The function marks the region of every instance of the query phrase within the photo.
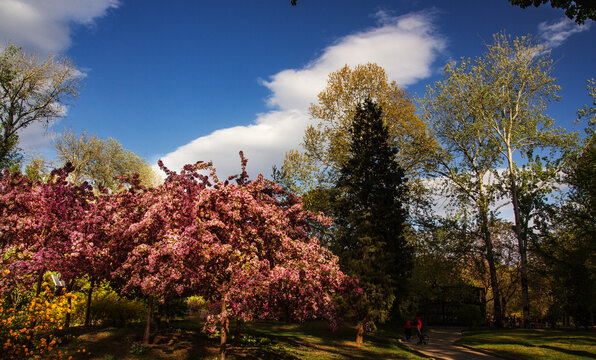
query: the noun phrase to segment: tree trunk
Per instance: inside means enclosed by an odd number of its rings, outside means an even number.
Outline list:
[[[43,276],[46,270],[44,269],[46,268],[42,268],[40,271],[40,275],[39,273],[38,278],[36,286],[36,297],[40,295],[41,291],[41,288],[43,280]],[[37,319],[32,319],[30,327],[34,329],[37,323]]]
[[[41,294],[41,289],[44,275],[46,270],[45,268],[42,268],[38,276],[36,287],[36,296],[39,296],[40,292]]]
[[[234,335],[234,340],[236,341],[240,339],[242,326],[243,325],[243,321],[237,318],[236,323]]]
[[[165,325],[166,329],[170,327],[170,306],[168,301],[167,300],[164,304]]]
[[[85,321],[84,326],[87,327],[90,325],[90,311],[92,299],[92,295],[95,283],[95,279],[91,277],[89,292],[88,290],[87,298],[85,316]]]
[[[226,316],[222,321],[222,322],[220,326],[220,340],[219,359],[221,360],[225,360],[226,358],[227,342],[227,336],[229,332],[229,320]],[[222,304],[221,311],[223,314],[226,310],[226,305],[224,300],[222,300]]]
[[[146,320],[146,322],[144,334],[144,344],[149,344],[150,342],[151,324],[153,309],[153,300],[154,302],[153,296],[149,296],[148,301]]]
[[[507,313],[506,307],[507,309],[507,301],[503,295],[501,298],[501,305],[502,317],[505,321]]]
[[[491,282],[491,286],[493,294],[493,299],[495,322],[495,327],[502,327],[503,324],[502,319],[502,313],[500,301],[500,291],[496,272],[496,268],[493,251],[493,246],[491,236],[488,225],[488,211],[487,206],[481,206],[479,207],[481,222],[481,231],[486,248],[486,258],[489,265],[489,269]]]
[[[72,305],[72,301],[71,297],[68,297],[67,302],[67,311],[65,316],[64,329],[68,330],[70,326],[71,317]],[[68,284],[66,288],[66,293],[70,293],[71,292],[74,285],[74,279],[71,279]]]
[[[362,345],[363,343],[364,329],[365,321],[363,320],[358,322],[358,326],[357,330],[356,341],[357,345]]]
[[[159,301],[156,308],[155,318],[156,326],[156,330],[159,331],[161,327],[161,316],[163,311],[163,307],[159,303]]]
[[[529,328],[529,304],[527,266],[527,231],[522,231],[522,221],[520,213],[515,174],[514,165],[512,161],[512,155],[509,150],[509,163],[510,185],[510,190],[514,213],[516,238],[518,239],[518,245],[520,256],[521,265],[520,274],[522,298],[522,306],[523,310],[522,317],[522,323],[524,328]]]

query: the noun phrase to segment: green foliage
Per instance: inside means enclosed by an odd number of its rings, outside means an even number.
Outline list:
[[[103,286],[94,290],[92,297],[92,304],[90,312],[90,318],[91,322],[96,324],[125,326],[124,325],[131,322],[138,322],[144,319],[146,312],[146,308],[142,301],[136,300],[131,300],[120,296],[108,286]],[[86,294],[81,294],[73,307],[73,317],[75,321],[83,323],[85,318]]]
[[[14,134],[6,141],[0,143],[0,169],[9,168],[13,172],[19,170],[23,159],[22,151],[17,147],[18,141],[18,135]]]
[[[588,135],[588,139],[592,139],[591,135],[595,134],[594,133],[594,127],[596,127],[596,82],[592,79],[587,79],[588,84],[586,87],[588,94],[592,99],[592,103],[589,107],[586,103],[577,113],[578,115],[578,120],[585,118],[588,122],[586,132]]]
[[[144,355],[148,350],[148,348],[138,343],[133,343],[131,347],[130,352],[133,355]]]
[[[426,124],[416,114],[416,108],[410,96],[394,82],[390,82],[384,69],[377,64],[369,63],[351,67],[346,66],[328,75],[327,87],[318,96],[318,102],[310,105],[309,113],[314,121],[305,130],[302,144],[303,150],[294,149],[287,152],[281,172],[285,186],[295,193],[303,194],[313,189],[331,189],[338,178],[341,167],[346,164],[349,154],[351,124],[360,103],[369,98],[383,108],[382,120],[389,132],[389,141],[399,147],[400,151],[395,158],[410,176],[420,171],[423,158],[427,155],[435,143],[428,137]]]
[[[435,172],[447,178],[477,205],[481,215],[488,260],[491,267],[492,286],[494,290],[498,288],[495,265],[490,258],[490,235],[487,221],[488,209],[496,190],[500,190],[500,196],[509,198],[513,206],[520,261],[521,289],[525,321],[529,320],[528,249],[528,240],[532,235],[529,225],[545,204],[545,196],[552,190],[556,176],[569,156],[577,150],[577,134],[568,134],[562,129],[554,126],[554,121],[546,113],[547,104],[558,99],[559,87],[552,76],[552,63],[549,52],[530,36],[512,38],[504,33],[495,34],[493,43],[488,45],[484,55],[473,60],[463,58],[459,64],[451,63],[446,67],[444,80],[428,90],[423,102],[426,118],[434,125],[434,130],[444,149],[437,153]],[[497,180],[485,184],[485,176],[491,175]],[[505,164],[508,171],[501,175],[497,170]],[[546,152],[551,152],[546,156],[534,156]],[[517,165],[524,162],[526,166]]]
[[[437,221],[422,228],[418,228],[415,234],[415,258],[409,287],[410,293],[411,310],[406,311],[411,318],[416,312],[414,308],[424,303],[439,302],[443,301],[441,287],[461,287],[473,285],[470,281],[463,278],[463,264],[468,268],[473,268],[472,244],[475,238],[471,233],[469,220],[465,218],[450,217],[443,219],[437,219]]]
[[[200,296],[191,296],[185,299],[185,304],[188,309],[189,310],[195,313],[206,309],[207,304],[205,300]]]
[[[485,182],[500,165],[500,143],[487,130],[486,112],[493,107],[490,103],[490,88],[485,84],[481,66],[476,66],[469,60],[462,59],[460,64],[450,63],[445,68],[442,80],[435,83],[433,87],[429,86],[422,101],[423,117],[428,122],[439,145],[434,152],[428,170],[431,174],[436,176],[436,187],[445,195],[458,210],[464,210],[468,207],[473,207],[477,220],[475,226],[479,231],[479,236],[483,241],[485,257],[489,267],[491,288],[494,295],[494,312],[498,318],[501,314],[500,293],[492,234],[489,229],[490,207],[495,202],[496,190],[492,183]]]
[[[579,24],[583,24],[587,19],[596,20],[596,5],[593,0],[577,0],[573,1],[569,0],[509,0],[511,4],[519,6],[522,8],[526,8],[532,5],[536,7],[550,2],[551,7],[563,9],[565,10],[565,15]]]
[[[373,325],[375,321],[385,322],[396,298],[404,298],[406,279],[409,274],[412,253],[404,238],[406,212],[403,206],[403,199],[405,188],[404,173],[396,160],[397,148],[391,144],[389,133],[383,122],[381,108],[368,99],[358,107],[352,125],[349,158],[341,170],[335,190],[334,211],[336,230],[331,246],[332,251],[339,257],[342,270],[352,276],[357,278],[365,293],[361,296],[354,296],[348,301],[354,316],[357,320]]]
[[[568,200],[554,214],[554,231],[550,232],[541,245],[540,249],[548,268],[547,271],[552,280],[551,284],[556,300],[551,309],[551,313],[558,314],[564,312],[573,316],[577,325],[593,325],[593,319],[592,315],[596,310],[596,156],[596,145],[593,140],[585,150],[581,157],[568,170],[567,181],[571,187],[569,191]]]
[[[56,139],[55,143],[58,159],[64,163],[71,163],[75,169],[68,177],[73,183],[78,184],[87,181],[96,187],[101,186],[115,191],[119,184],[117,177],[138,175],[143,185],[150,187],[159,184],[159,176],[155,173],[146,160],[127,150],[115,139],[111,138],[104,140],[100,139],[96,136],[90,136],[84,132],[79,135],[75,134],[70,131],[65,131],[60,138]]]
[[[477,327],[485,324],[485,319],[480,309],[477,305],[467,304],[461,304],[458,308],[456,316],[457,316],[459,322],[464,325],[472,327]]]
[[[65,115],[65,106],[78,95],[79,81],[80,77],[76,74],[76,70],[70,61],[64,58],[57,58],[51,55],[42,61],[35,56],[28,56],[21,47],[10,45],[0,49],[0,115],[0,168],[14,165],[15,161],[20,162],[20,152],[18,148],[18,132],[33,123],[40,122],[46,124]]]
[[[25,168],[25,176],[34,181],[43,181],[50,173],[48,163],[42,155],[38,155],[36,156],[32,156],[29,160],[27,165]]]

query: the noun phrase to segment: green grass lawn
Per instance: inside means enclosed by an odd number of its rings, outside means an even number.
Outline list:
[[[229,359],[281,359],[285,360],[306,359],[424,359],[409,351],[395,340],[399,333],[389,328],[381,328],[373,334],[366,337],[364,346],[356,346],[355,341],[355,329],[347,326],[341,327],[335,332],[331,332],[328,325],[322,322],[309,322],[302,324],[291,324],[276,322],[262,322],[244,325],[240,339],[232,340],[229,346]],[[73,359],[96,359],[109,360],[124,359],[128,360],[141,359],[216,359],[218,352],[219,336],[202,334],[200,323],[192,320],[174,321],[170,329],[156,333],[150,346],[145,346],[140,343],[143,330],[140,325],[123,328],[72,329],[75,338],[66,347],[72,352],[84,348],[85,352],[76,353]]]
[[[596,359],[596,331],[534,329],[529,330],[523,329],[514,329],[512,330],[490,330],[465,332],[463,337],[456,343],[480,349],[484,349],[504,356],[511,359],[530,360],[563,360]]]

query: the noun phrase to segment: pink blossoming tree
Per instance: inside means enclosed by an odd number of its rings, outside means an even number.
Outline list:
[[[328,219],[303,210],[301,200],[261,176],[250,182],[245,170],[246,161],[241,153],[242,173],[222,181],[218,179],[213,168],[203,162],[186,166],[179,174],[168,170],[160,163],[167,176],[164,184],[153,188],[142,188],[135,179],[128,179],[128,185],[119,191],[94,193],[89,185],[73,185],[66,181],[69,168],[55,170],[47,182],[34,182],[22,176],[5,172],[0,178],[0,245],[4,256],[9,251],[21,254],[7,265],[19,270],[10,273],[43,276],[44,271],[58,271],[68,283],[85,275],[92,281],[87,306],[88,313],[94,282],[109,279],[122,294],[146,298],[149,307],[144,341],[149,341],[151,318],[154,301],[164,302],[191,295],[200,295],[208,301],[210,313],[205,326],[210,331],[220,328],[220,358],[225,359],[230,319],[248,322],[258,319],[278,319],[282,317],[297,321],[313,318],[324,318],[334,325],[336,317],[332,296],[351,281],[339,270],[337,258],[312,237],[309,224],[316,222],[329,225]]]

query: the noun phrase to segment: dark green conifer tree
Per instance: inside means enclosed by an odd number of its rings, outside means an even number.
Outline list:
[[[398,164],[396,157],[398,150],[390,141],[388,130],[382,120],[382,109],[370,100],[366,100],[357,110],[351,130],[350,158],[343,168],[335,189],[336,194],[334,203],[335,233],[332,249],[339,258],[343,271],[356,278],[364,291],[361,296],[354,296],[346,301],[350,306],[353,316],[359,323],[357,342],[361,343],[365,331],[377,322],[385,322],[396,299],[403,295],[407,276],[410,268],[412,252],[404,238],[406,214],[403,204],[405,189],[404,172]]]

